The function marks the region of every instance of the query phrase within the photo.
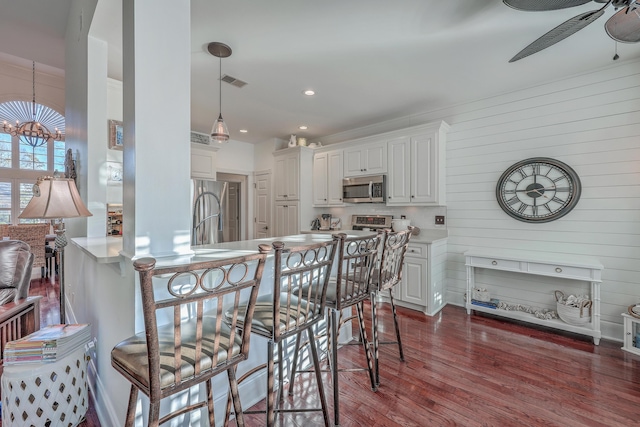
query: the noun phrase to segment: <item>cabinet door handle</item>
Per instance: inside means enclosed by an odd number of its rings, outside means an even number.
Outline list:
[[[494,265],[494,266],[498,264],[498,262],[494,260],[493,262],[492,260],[492,265]]]
[[[563,270],[561,269],[563,268],[557,267],[555,269],[556,273],[562,273]]]

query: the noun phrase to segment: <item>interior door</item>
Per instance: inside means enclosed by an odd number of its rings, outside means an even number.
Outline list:
[[[239,195],[240,187],[240,183],[233,182],[229,182],[228,186],[227,197],[225,225],[225,242],[234,241],[239,241],[239,205],[240,199]]]
[[[258,239],[272,237],[271,226],[271,172],[264,172],[255,175],[255,207],[254,230],[254,238]]]

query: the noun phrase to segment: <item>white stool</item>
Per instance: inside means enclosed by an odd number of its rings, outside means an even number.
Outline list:
[[[54,363],[46,363],[13,365],[5,366],[2,375],[1,383],[2,391],[2,426],[28,426],[37,427],[50,425],[72,427],[76,426],[83,420],[88,408],[87,373],[86,375],[87,359],[85,355],[84,346],[80,347],[62,359]]]

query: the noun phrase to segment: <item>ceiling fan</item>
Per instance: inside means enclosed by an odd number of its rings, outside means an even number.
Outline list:
[[[601,8],[580,14],[566,21],[542,36],[526,47],[512,58],[509,62],[514,62],[538,52],[555,44],[582,29],[604,14],[605,9],[611,4],[616,10],[621,9],[608,19],[604,26],[608,35],[614,40],[625,43],[640,43],[640,0],[593,0],[597,3],[606,3]],[[502,0],[506,5],[515,9],[525,11],[552,11],[581,5],[591,2],[592,0]]]

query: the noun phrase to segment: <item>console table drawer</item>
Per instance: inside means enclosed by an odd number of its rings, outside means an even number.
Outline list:
[[[484,268],[495,269],[515,271],[522,271],[520,261],[509,260],[493,258],[489,258],[472,256],[470,262],[467,263],[477,267]]]
[[[576,267],[563,265],[545,264],[530,262],[528,265],[528,273],[537,274],[549,276],[560,277],[589,281],[595,279],[592,276],[592,270],[587,268]]]

